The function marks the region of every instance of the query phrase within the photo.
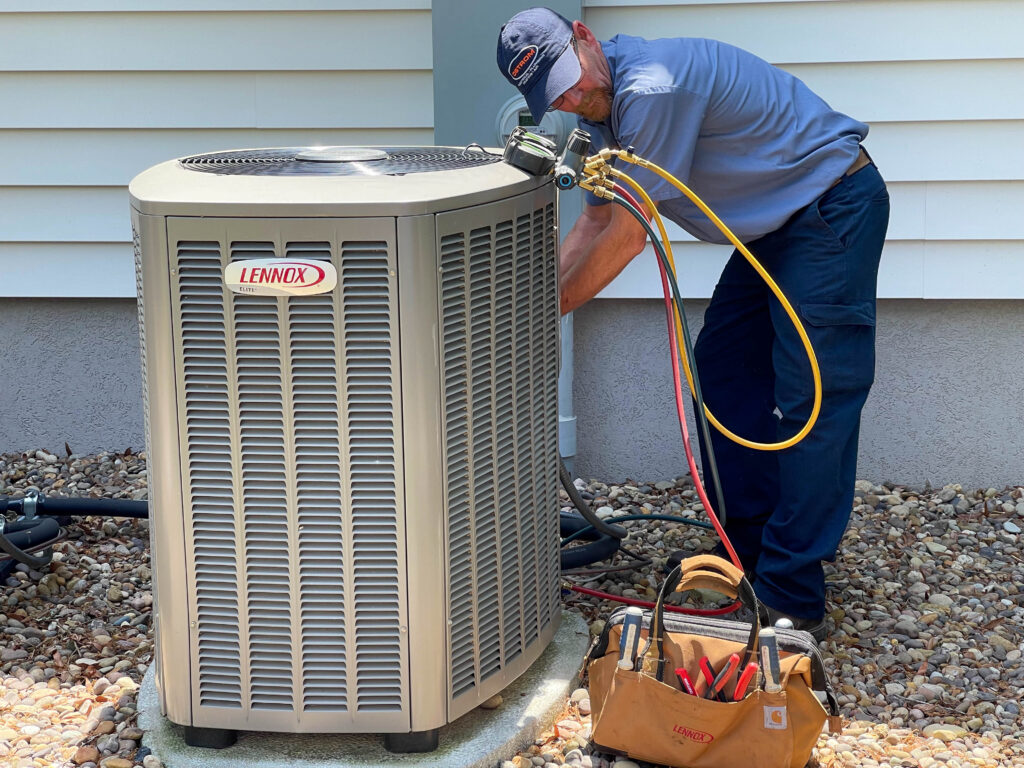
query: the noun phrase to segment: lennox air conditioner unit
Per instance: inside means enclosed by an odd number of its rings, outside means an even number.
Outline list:
[[[142,340],[157,624],[157,682],[164,715],[187,728],[189,743],[230,743],[233,730],[384,733],[393,749],[428,748],[436,731],[507,686],[539,656],[556,631],[559,615],[557,402],[558,338],[556,211],[554,185],[474,148],[334,148],[218,152],[164,163],[137,176],[130,186]]]

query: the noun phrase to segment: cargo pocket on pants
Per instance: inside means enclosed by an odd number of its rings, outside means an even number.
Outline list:
[[[828,392],[867,390],[874,381],[875,353],[875,300],[847,303],[808,303],[800,305],[799,310],[817,359],[821,373],[823,389]]]

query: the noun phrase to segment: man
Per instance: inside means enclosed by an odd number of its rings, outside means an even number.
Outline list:
[[[726,501],[727,532],[772,622],[785,615],[820,639],[826,635],[823,560],[833,560],[849,519],[855,478],[860,413],[873,380],[876,277],[890,207],[884,181],[860,144],[869,127],[832,109],[799,80],[744,51],[717,41],[687,38],[648,40],[621,35],[602,42],[580,21],[570,22],[549,9],[534,8],[515,15],[500,31],[497,63],[504,76],[522,92],[536,122],[548,108],[576,114],[597,146],[632,147],[636,154],[663,167],[702,197],[767,269],[797,310],[817,354],[823,385],[822,409],[814,429],[799,444],[781,451],[754,451],[714,433],[712,439]],[[794,435],[806,421],[813,405],[813,383],[803,346],[782,307],[740,253],[734,251],[713,294],[695,348],[700,381],[708,407],[730,430],[752,441],[772,444]],[[597,294],[645,247],[646,231],[626,210],[588,195],[588,205],[562,244],[560,270],[561,312],[570,312]],[[712,223],[673,186],[648,171],[627,165],[626,171],[647,189],[661,213],[703,241],[728,242]]]

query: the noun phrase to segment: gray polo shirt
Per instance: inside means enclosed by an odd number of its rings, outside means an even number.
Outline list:
[[[698,194],[743,242],[748,242],[779,228],[792,214],[812,202],[843,174],[857,156],[859,143],[867,135],[868,126],[830,108],[799,79],[736,47],[709,39],[683,38],[648,40],[619,34],[601,45],[611,68],[614,97],[610,120],[597,125],[580,119],[580,127],[590,132],[596,148],[632,146],[637,154],[666,169]],[[701,240],[719,243],[729,242],[710,221],[672,185],[655,174],[619,160],[615,164],[645,187],[661,213]],[[588,203],[601,203],[588,193]]]

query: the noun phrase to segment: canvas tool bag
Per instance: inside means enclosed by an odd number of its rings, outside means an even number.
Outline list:
[[[741,600],[758,616],[755,593],[741,571],[726,560],[708,554],[684,560],[663,583],[654,610],[644,612],[637,671],[618,668],[620,635],[626,608],[615,611],[592,646],[586,661],[592,710],[592,738],[595,745],[611,752],[676,768],[800,768],[807,763],[827,718],[833,733],[841,729],[837,700],[828,682],[816,642],[808,632],[776,628],[780,659],[782,691],[768,693],[759,686],[756,674],[739,701],[733,701],[739,671],[757,659],[759,625],[713,617],[664,614],[665,599],[675,591],[707,589]],[[738,653],[742,662],[725,687],[726,702],[703,698],[707,686],[699,672],[698,660],[706,655],[716,671],[721,670],[732,653]],[[697,687],[697,696],[683,692],[674,672],[677,667],[686,667]],[[818,696],[830,708],[827,713]]]

